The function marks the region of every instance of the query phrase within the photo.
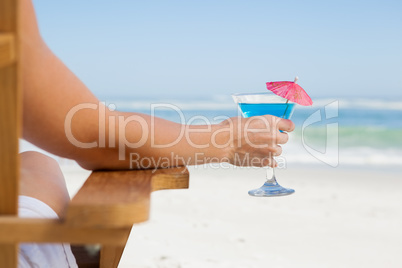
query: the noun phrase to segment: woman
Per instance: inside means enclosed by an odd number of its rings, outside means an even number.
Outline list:
[[[213,162],[228,162],[235,165],[256,166],[276,166],[274,156],[280,155],[282,151],[279,145],[288,142],[288,133],[278,131],[293,131],[294,125],[290,120],[282,119],[270,115],[245,119],[238,117],[230,118],[219,124],[199,126],[192,126],[180,124],[138,113],[128,113],[111,110],[98,100],[90,91],[51,51],[41,37],[31,0],[20,0],[20,45],[22,69],[23,107],[23,138],[41,148],[53,154],[74,160],[84,168],[92,170],[102,169],[156,168],[162,165],[169,166],[203,164]],[[54,160],[35,152],[28,152],[21,155],[22,161],[20,209],[21,216],[45,217],[62,216],[69,200],[63,176],[57,164]],[[33,244],[24,244],[20,251],[20,265],[24,266],[54,267],[74,267],[74,260],[68,245],[56,245],[46,248]]]

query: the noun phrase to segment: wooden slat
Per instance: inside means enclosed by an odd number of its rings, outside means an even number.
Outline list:
[[[16,32],[17,28],[17,11],[18,1],[16,0],[1,0],[0,3],[0,32]]]
[[[18,80],[18,66],[16,62],[0,69],[0,186],[0,214],[17,214],[18,178],[19,166],[18,155],[18,138],[20,134],[21,114],[20,110],[21,106],[21,99]],[[0,31],[1,35],[0,42],[0,62],[9,64],[9,60],[15,57],[17,49],[13,36],[17,36],[17,0],[2,0],[0,3]]]
[[[0,218],[3,215],[13,215],[17,214],[19,181],[18,182],[19,172],[18,143],[18,138],[20,134],[20,108],[19,106],[20,94],[17,89],[18,85],[17,80],[17,64],[15,63],[6,67],[0,68]],[[17,267],[17,259],[18,253],[16,244],[2,244],[0,247],[0,267]]]
[[[17,67],[15,63],[11,65],[0,69],[0,186],[0,214],[15,214],[17,211],[17,202],[18,180],[19,169],[18,150],[18,138],[20,134],[20,128],[19,124],[20,120],[20,112],[17,104],[20,99],[19,92],[16,90],[17,86]]]
[[[185,189],[189,188],[189,173],[186,167],[180,167],[179,168],[159,169],[152,175],[152,191],[164,190],[173,189]]]
[[[125,247],[123,246],[114,246],[104,245],[106,246],[102,246],[101,250],[100,259],[100,268],[117,268],[119,263]]]
[[[0,3],[0,186],[0,214],[17,214],[18,176],[19,169],[18,152],[18,137],[20,136],[21,112],[21,97],[18,80],[18,66],[16,62],[9,64],[15,59],[17,50],[17,43],[15,39],[17,35],[17,12],[18,0],[1,0]]]
[[[18,139],[20,132],[20,126],[21,120],[20,107],[21,103],[20,98],[20,93],[18,81],[18,65],[14,60],[17,53],[16,42],[8,37],[3,35],[1,39],[2,43],[0,46],[0,217],[2,214],[11,215],[17,213],[18,178],[19,164],[17,153],[18,153]],[[18,0],[0,0],[0,33],[6,32],[11,33],[17,36],[17,12]],[[0,244],[0,267],[17,267],[17,244]]]
[[[18,260],[17,259],[17,244],[10,244],[12,245],[6,244],[0,244],[0,267],[8,267],[12,268],[13,267],[17,267]]]
[[[15,62],[16,58],[15,47],[15,39],[13,34],[5,33],[0,33],[0,68],[7,66]]]
[[[135,223],[146,221],[149,217],[150,195],[153,190],[164,189],[171,189],[188,188],[189,173],[185,167],[162,169],[155,170],[111,171],[101,171],[93,172],[81,189],[73,199],[69,206],[66,218],[66,223],[72,225],[102,227],[118,227],[131,226]]]
[[[114,246],[124,246],[127,240],[127,236],[131,229],[131,227],[125,228],[104,228],[86,227],[66,225],[63,221],[52,219],[36,219],[20,218],[13,216],[0,216],[0,243],[19,243],[23,242],[54,243],[88,244],[104,244]]]

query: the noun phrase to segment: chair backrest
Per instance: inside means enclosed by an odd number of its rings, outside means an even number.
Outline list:
[[[18,38],[17,8],[18,0],[0,0],[0,215],[16,215],[18,211],[19,170],[18,141],[21,131],[21,97],[19,73],[19,65],[17,60]],[[17,260],[17,245],[0,245],[0,262],[11,264],[7,267],[13,267]]]

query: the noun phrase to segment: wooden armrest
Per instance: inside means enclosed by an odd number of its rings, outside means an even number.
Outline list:
[[[148,170],[112,171],[97,171],[93,172],[73,199],[70,204],[65,219],[65,223],[69,225],[76,225],[88,227],[126,227],[131,226],[135,223],[146,221],[149,217],[150,195],[152,191],[164,189],[177,189],[188,188],[189,180],[189,175],[188,170],[184,167],[166,169]]]

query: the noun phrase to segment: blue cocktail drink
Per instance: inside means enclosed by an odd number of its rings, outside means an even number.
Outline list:
[[[295,107],[295,103],[289,101],[272,93],[268,92],[266,93],[244,94],[235,94],[231,96],[238,105],[243,117],[247,118],[253,116],[272,115],[281,118],[290,119],[293,113]],[[270,180],[267,173],[267,180],[262,187],[249,191],[248,193],[253,196],[267,197],[288,195],[294,193],[294,189],[284,188],[278,184],[275,177],[275,173],[274,173]]]
[[[295,105],[295,103],[238,103],[239,107],[242,113],[242,116],[246,118],[248,117],[255,116],[259,116],[268,114],[276,116],[282,118],[288,119],[292,116]]]

